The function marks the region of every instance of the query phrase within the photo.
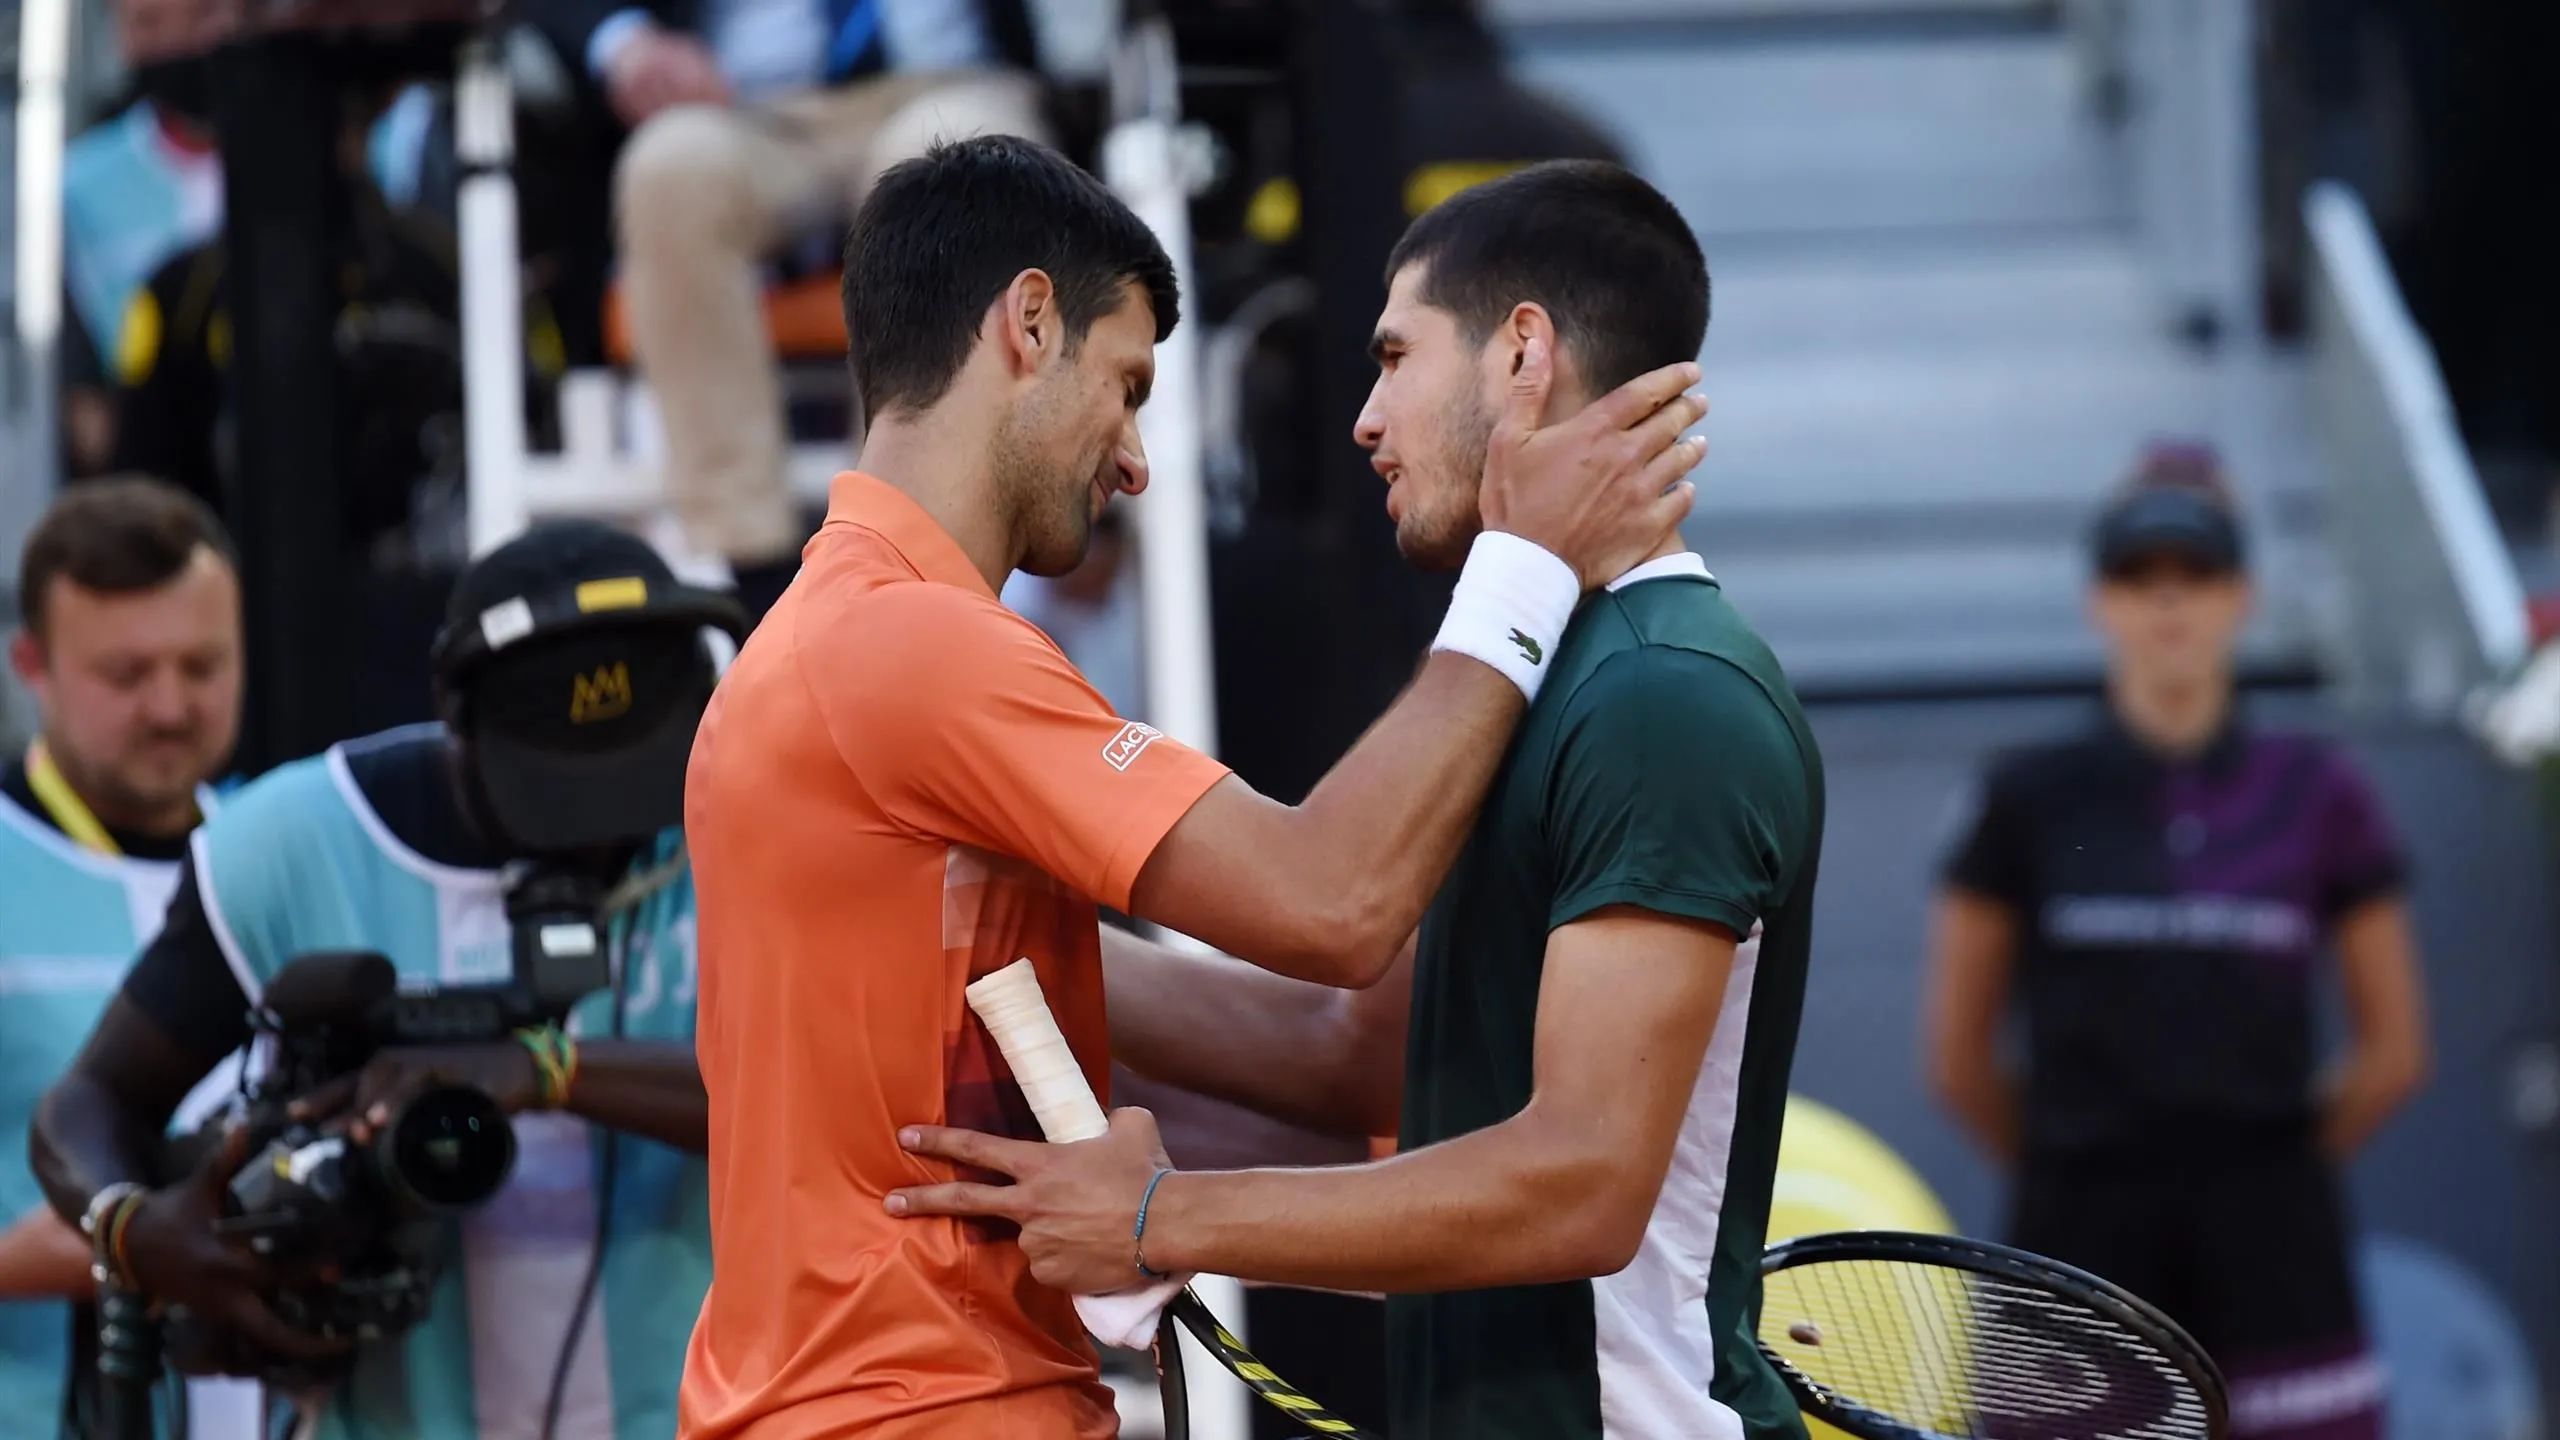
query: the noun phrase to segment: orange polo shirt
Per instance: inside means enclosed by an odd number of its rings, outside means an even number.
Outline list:
[[[710,1197],[715,1275],[692,1338],[683,1381],[681,1433],[688,1440],[949,1437],[1097,1440],[1117,1433],[1114,1405],[1067,1297],[1032,1281],[1009,1226],[947,1219],[894,1220],[881,1207],[890,1189],[955,1178],[955,1166],[907,1155],[894,1140],[901,1124],[942,1123],[1037,1140],[1040,1131],[996,1047],[963,1000],[966,983],[1028,955],[1050,1004],[1098,1094],[1107,1094],[1108,1047],[1095,901],[1123,909],[1138,871],[1163,837],[1226,767],[1116,715],[1042,632],[1002,607],[953,540],[908,496],[875,478],[843,474],[797,580],[755,632],[716,691],[692,751],[684,813],[699,914],[698,1052],[710,1102]]]

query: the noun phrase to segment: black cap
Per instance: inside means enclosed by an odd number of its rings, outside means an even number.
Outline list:
[[[654,548],[610,526],[581,521],[545,523],[479,559],[458,580],[432,657],[440,710],[471,756],[465,787],[482,828],[517,852],[567,851],[646,836],[680,818],[684,761],[716,675],[701,632],[711,626],[742,640],[748,625],[743,611],[729,595],[680,585]]]
[[[2123,575],[2155,559],[2178,558],[2207,573],[2224,574],[2240,571],[2247,560],[2244,534],[2222,483],[2219,459],[2207,446],[2182,444],[2154,446],[2147,451],[2132,483],[2102,511],[2092,531],[2093,560],[2100,575]]]

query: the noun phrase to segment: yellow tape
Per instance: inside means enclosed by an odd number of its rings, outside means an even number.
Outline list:
[[[116,343],[115,368],[118,381],[128,389],[138,386],[148,379],[156,367],[163,341],[164,327],[162,312],[156,297],[147,286],[134,291],[121,318]]]
[[[1201,1306],[1192,1300],[1182,1313],[1197,1335],[1204,1324],[1210,1333],[1208,1347],[1215,1358],[1259,1398],[1291,1417],[1291,1424],[1317,1434],[1366,1437],[1368,1432],[1324,1410],[1320,1403],[1289,1386],[1247,1350],[1240,1341]]]
[[[587,613],[605,610],[637,608],[647,605],[648,593],[646,580],[638,575],[606,579],[591,580],[576,586],[575,601],[580,612]]]

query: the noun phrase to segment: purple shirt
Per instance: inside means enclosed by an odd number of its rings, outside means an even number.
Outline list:
[[[2387,821],[2359,773],[2336,746],[2311,737],[2228,730],[2199,757],[2164,761],[2111,723],[2092,735],[2012,753],[1995,761],[1981,787],[1974,817],[1945,870],[1948,883],[2006,904],[2019,917],[2018,986],[2027,1022],[2027,1146],[2046,1155],[2180,1150],[2309,1136],[2314,1118],[2314,981],[2339,916],[2401,887],[2405,864]]]

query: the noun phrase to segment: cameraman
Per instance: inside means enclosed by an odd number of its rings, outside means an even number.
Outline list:
[[[55,1209],[91,1231],[100,1264],[157,1304],[181,1307],[210,1337],[210,1365],[233,1374],[319,1368],[339,1381],[298,1401],[319,1413],[318,1436],[661,1437],[671,1432],[686,1340],[708,1277],[705,1098],[694,1058],[693,896],[676,832],[685,755],[715,674],[703,627],[745,628],[729,601],[679,587],[649,546],[598,524],[543,526],[479,560],[459,579],[435,653],[440,723],[385,732],[283,767],[246,787],[197,834],[165,925],[36,1119],[33,1159]],[[506,1188],[460,1222],[427,1319],[405,1334],[355,1346],[288,1325],[273,1300],[283,1282],[309,1282],[216,1232],[249,1140],[238,1128],[191,1175],[158,1175],[154,1151],[172,1107],[202,1075],[253,1038],[250,1010],[286,962],[317,951],[379,951],[407,991],[506,983],[517,965],[509,901],[519,862],[538,854],[551,874],[579,866],[596,887],[623,877],[596,923],[615,957],[612,985],[578,1002],[566,1025],[475,1045],[379,1050],[358,1075],[300,1098],[301,1119],[334,1114],[361,1137],[429,1083],[478,1086],[514,1117],[517,1157]]]

